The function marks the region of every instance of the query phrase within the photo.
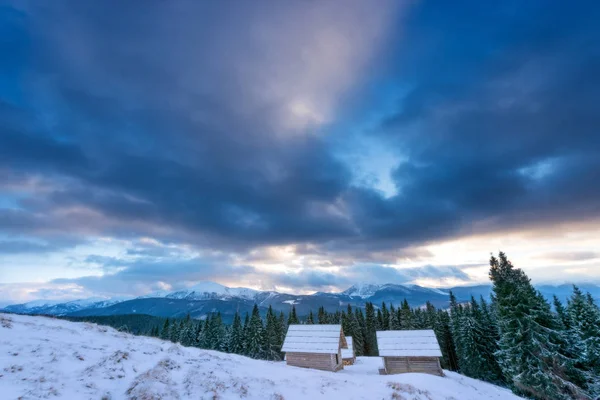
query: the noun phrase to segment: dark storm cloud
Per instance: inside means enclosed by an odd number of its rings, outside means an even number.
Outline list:
[[[450,4],[436,8],[421,7],[412,25],[407,28],[407,37],[414,33],[416,40],[409,45],[418,49],[405,57],[421,68],[410,71],[408,78],[413,88],[402,100],[398,112],[383,124],[385,136],[381,139],[407,156],[408,160],[397,167],[393,175],[400,195],[387,201],[365,191],[356,195],[353,204],[360,219],[358,224],[373,236],[402,237],[418,240],[518,227],[527,228],[567,221],[593,220],[600,216],[600,187],[597,183],[600,172],[600,115],[596,109],[600,99],[600,48],[594,44],[600,37],[595,21],[599,15],[599,7],[594,3],[572,7],[546,2],[504,2],[496,8],[481,4],[466,10]],[[417,48],[427,39],[436,45],[425,50]]]
[[[22,176],[42,177],[51,184],[19,201],[19,208],[0,209],[0,231],[49,239],[63,230],[82,235],[147,236],[174,243],[188,243],[227,250],[297,242],[314,253],[346,260],[392,262],[398,256],[411,256],[414,246],[453,236],[600,217],[600,103],[599,7],[595,2],[574,4],[567,8],[558,2],[510,2],[492,5],[474,1],[459,7],[449,3],[416,3],[398,34],[403,39],[387,42],[386,58],[376,60],[395,72],[385,78],[409,93],[385,93],[402,98],[393,112],[368,139],[380,142],[406,159],[392,172],[398,195],[386,199],[377,190],[352,186],[353,167],[337,158],[335,140],[327,140],[338,97],[360,96],[345,87],[378,83],[379,76],[363,77],[373,69],[354,69],[356,65],[367,65],[368,49],[379,43],[380,14],[395,15],[387,2],[379,11],[364,2],[237,2],[238,7],[225,7],[216,2],[47,2],[25,6],[17,2],[2,18],[8,28],[0,49],[5,55],[20,49],[10,61],[0,56],[0,168]],[[110,279],[141,282],[215,277],[210,263],[198,259],[169,267],[154,262],[127,265]],[[346,283],[329,274],[309,271],[280,277],[281,283],[316,286],[349,283],[365,276],[350,271]],[[403,272],[375,267],[370,271],[386,279],[406,279]],[[132,249],[130,255],[159,255],[160,250]],[[89,278],[90,284],[106,282],[105,278]]]
[[[350,172],[331,156],[324,141],[315,135],[296,135],[276,126],[281,106],[240,92],[240,84],[251,92],[252,80],[235,83],[232,79],[245,79],[234,63],[252,61],[244,53],[227,62],[245,43],[244,39],[189,17],[177,7],[158,2],[144,7],[147,13],[139,14],[131,3],[115,14],[107,2],[85,3],[58,3],[24,10],[39,31],[20,32],[30,38],[31,61],[25,65],[21,85],[34,102],[44,98],[50,126],[46,123],[23,111],[23,120],[3,131],[3,145],[0,153],[2,166],[36,174],[58,173],[74,180],[48,196],[48,207],[65,208],[89,207],[115,219],[166,225],[189,232],[224,237],[229,241],[266,243],[302,241],[348,235],[352,228],[347,220],[330,211],[329,206],[346,190]],[[214,14],[233,23],[242,17],[242,10],[223,10],[186,3],[190,11],[207,20]],[[254,10],[239,30],[250,29],[258,11]],[[160,19],[165,11],[181,19],[173,28],[173,21]],[[34,77],[36,88],[24,79]],[[277,12],[285,16],[290,11],[282,9]]]

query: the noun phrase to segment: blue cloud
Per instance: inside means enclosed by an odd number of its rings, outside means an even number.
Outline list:
[[[45,181],[45,189],[0,186],[0,198],[11,198],[10,207],[0,207],[0,234],[19,239],[0,247],[35,253],[69,245],[64,237],[107,236],[128,239],[149,236],[161,241],[237,253],[267,245],[295,244],[336,257],[352,254],[346,266],[359,262],[388,263],[379,257],[388,250],[406,251],[420,245],[472,233],[487,233],[595,219],[599,218],[600,122],[597,106],[600,102],[599,4],[591,1],[570,5],[544,1],[508,1],[492,5],[474,1],[457,4],[416,3],[404,8],[390,1],[375,9],[360,1],[344,2],[342,14],[336,5],[251,2],[234,7],[198,2],[179,8],[168,2],[150,2],[141,14],[137,4],[111,1],[83,2],[54,1],[47,4],[13,2],[0,10],[0,175]],[[290,284],[317,286],[336,281],[335,277],[308,270],[302,274],[279,277]],[[142,267],[128,265],[120,278],[145,279],[159,265],[152,262]],[[366,164],[385,176],[386,196],[377,187],[379,181],[362,179]],[[376,158],[352,162],[365,149],[385,149],[385,163]],[[396,271],[375,267],[370,271],[388,279],[403,279]],[[130,256],[160,256],[160,249],[130,249]],[[193,263],[173,266],[176,274],[193,271]],[[211,268],[198,260],[194,261],[210,275]]]

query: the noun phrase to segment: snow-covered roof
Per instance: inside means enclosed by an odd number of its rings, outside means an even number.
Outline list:
[[[343,359],[350,358],[354,358],[353,345],[353,340],[351,336],[346,336],[347,349],[342,349],[342,357]]]
[[[399,330],[397,331],[380,331],[376,332],[379,352],[379,356],[404,357],[408,357],[412,356],[417,357],[443,357],[437,339],[433,330]]]
[[[319,353],[330,354],[337,353],[340,346],[345,349],[347,346],[346,341],[342,331],[341,325],[290,325],[282,348],[282,352],[309,353]]]

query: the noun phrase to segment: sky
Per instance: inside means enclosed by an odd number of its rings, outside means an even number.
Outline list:
[[[229,1],[215,2],[144,0],[38,1],[0,0],[0,302],[142,295],[157,290],[177,290],[207,279],[227,285],[300,293],[343,290],[355,283],[413,283],[434,287],[486,283],[490,255],[501,250],[536,283],[600,282],[600,27],[600,5],[595,1],[566,2],[549,0],[514,1],[356,0]]]

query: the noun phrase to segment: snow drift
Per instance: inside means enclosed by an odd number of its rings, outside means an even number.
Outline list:
[[[182,346],[152,338],[132,336],[106,327],[85,323],[75,323],[50,318],[0,314],[0,385],[3,399],[29,399],[52,398],[75,399],[271,399],[283,400],[304,399],[370,399],[445,400],[518,399],[510,391],[451,372],[446,372],[446,377],[412,374],[381,376],[376,373],[381,361],[375,357],[359,357],[356,364],[336,373],[309,370],[286,366],[284,362],[272,362],[255,360],[244,357]]]

